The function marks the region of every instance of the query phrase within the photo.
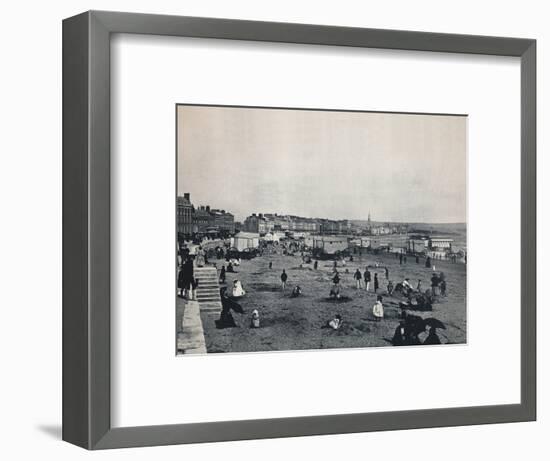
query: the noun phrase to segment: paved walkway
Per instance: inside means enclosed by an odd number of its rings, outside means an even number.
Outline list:
[[[180,328],[178,324],[177,345],[177,354],[203,354],[207,353],[203,328],[200,313],[199,303],[196,301],[185,301],[178,297],[178,310],[183,307],[183,312]]]

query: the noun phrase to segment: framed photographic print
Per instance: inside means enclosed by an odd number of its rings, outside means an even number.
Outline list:
[[[403,345],[466,344],[467,332],[467,267],[466,176],[467,117],[463,115],[386,113],[271,108],[177,105],[178,166],[177,198],[178,256],[178,306],[176,319],[178,354],[273,351]],[[208,205],[193,205],[196,198]]]
[[[63,21],[63,439],[91,449],[525,421],[536,418],[536,41],[529,39],[475,36],[93,11]]]

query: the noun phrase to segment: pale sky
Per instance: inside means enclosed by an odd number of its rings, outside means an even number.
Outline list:
[[[466,222],[467,206],[467,116],[399,114],[187,106],[178,106],[178,196],[189,191],[193,205],[205,205],[231,211],[239,222],[252,213],[274,213],[337,219],[367,219],[369,210],[374,221],[431,222]]]

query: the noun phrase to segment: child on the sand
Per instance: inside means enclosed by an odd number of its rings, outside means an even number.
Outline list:
[[[384,311],[382,302],[382,298],[381,296],[377,296],[377,302],[374,304],[373,309],[373,314],[376,321],[380,321],[383,319],[384,315]]]
[[[337,314],[336,314],[332,320],[325,322],[327,323],[320,328],[329,328],[333,330],[338,330],[342,325],[342,319],[341,315]]]
[[[252,313],[250,325],[250,328],[259,328],[260,326],[260,322],[259,313],[257,309],[254,309]]]

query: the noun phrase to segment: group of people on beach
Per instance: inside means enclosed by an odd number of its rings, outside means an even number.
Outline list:
[[[363,289],[363,280],[364,282],[364,287],[366,291],[370,291],[371,281],[373,281],[373,287],[374,293],[377,293],[380,287],[380,284],[378,276],[378,272],[375,272],[373,278],[370,271],[367,265],[363,274],[361,272],[359,268],[357,268],[354,274],[354,278],[356,285],[357,289]],[[389,271],[387,267],[384,268],[385,278],[389,280]]]
[[[356,290],[371,291],[376,294],[376,301],[372,307],[372,319],[377,322],[384,320],[384,308],[383,295],[394,296],[397,290],[404,296],[405,301],[399,303],[402,315],[391,342],[395,345],[441,344],[435,327],[423,325],[420,317],[407,313],[407,310],[432,310],[432,304],[436,296],[447,297],[447,286],[445,274],[441,272],[436,272],[431,257],[426,257],[426,266],[432,269],[429,288],[425,290],[420,278],[414,285],[408,277],[396,284],[391,280],[388,267],[382,267],[379,261],[372,265],[366,266],[364,271],[357,267],[353,274]],[[235,279],[230,289],[223,287],[219,290],[222,306],[220,317],[216,322],[217,328],[237,327],[231,311],[244,314],[244,311],[237,300],[246,293],[240,281]],[[189,299],[196,299],[196,290],[199,282],[194,276],[194,265],[192,256],[187,256],[183,260],[178,273],[178,296]],[[342,276],[338,269],[337,261],[334,261],[329,298],[338,301],[343,299],[341,282]],[[227,268],[224,264],[219,271],[219,284],[226,284],[227,273],[235,273],[235,267],[240,261],[233,262],[226,253],[216,252],[216,257],[228,259]],[[341,313],[336,313],[333,317],[325,322],[321,327],[333,330],[341,330],[344,324]],[[260,328],[261,324],[259,308],[254,308],[250,315],[249,328]],[[288,290],[289,276],[285,268],[279,275],[282,293]],[[195,256],[197,267],[207,263],[207,253],[199,251]],[[303,295],[300,285],[293,285],[290,295],[292,299]],[[380,293],[380,280],[383,276],[387,282],[387,293]],[[305,262],[316,271],[319,267],[319,261],[310,259]],[[396,254],[402,264],[407,264],[407,254]],[[288,254],[300,250],[290,246],[282,249]],[[341,263],[344,273],[349,274],[352,269],[345,268],[345,261]],[[428,333],[423,342],[419,337],[427,328]],[[419,256],[413,255],[414,260],[419,264]],[[269,260],[269,270],[273,269],[273,262]],[[352,255],[348,261],[353,262]]]
[[[437,334],[437,327],[445,327],[441,324],[436,322],[429,322],[421,317],[402,311],[401,318],[399,324],[396,328],[391,342],[394,346],[421,345],[434,345],[441,344],[441,340]],[[426,332],[428,328],[428,334],[422,342],[419,335]]]

